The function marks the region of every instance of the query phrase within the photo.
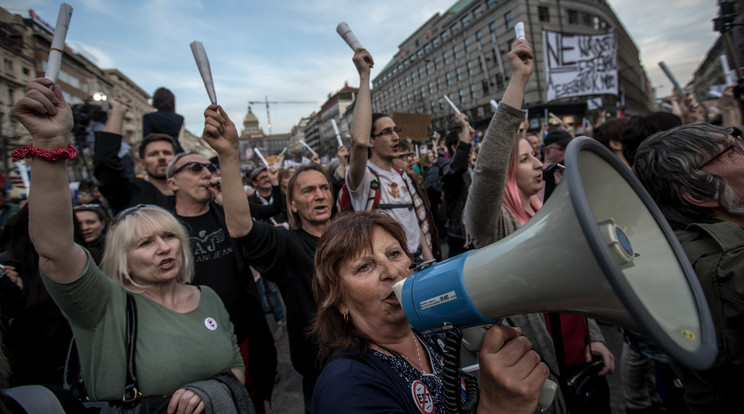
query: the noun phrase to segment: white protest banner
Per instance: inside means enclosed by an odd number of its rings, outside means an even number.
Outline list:
[[[607,94],[616,95],[618,91],[618,82],[616,40],[614,33],[598,35],[582,35],[564,34],[557,32],[543,31],[543,46],[547,89],[546,90],[546,100],[551,101],[567,97],[578,96]]]

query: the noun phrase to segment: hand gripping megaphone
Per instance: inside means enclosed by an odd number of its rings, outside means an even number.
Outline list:
[[[520,229],[501,241],[477,250],[466,252],[414,274],[393,287],[411,325],[421,332],[436,330],[448,323],[462,328],[498,322],[500,317],[538,312],[558,312],[582,315],[625,327],[649,336],[672,358],[693,369],[702,370],[710,367],[716,356],[716,339],[711,315],[696,276],[681,246],[653,200],[629,170],[606,148],[593,139],[583,137],[572,140],[566,151],[566,170],[560,184],[539,212]]]

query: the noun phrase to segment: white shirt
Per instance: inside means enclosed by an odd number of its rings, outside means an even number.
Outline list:
[[[409,205],[410,207],[376,209],[378,212],[388,215],[397,221],[404,228],[407,239],[407,248],[412,254],[419,250],[421,242],[421,233],[413,202],[413,196],[415,189],[406,174],[401,175],[394,168],[387,172],[368,161],[364,177],[360,185],[353,191],[349,190],[353,211],[364,211],[369,197],[370,187],[374,177],[369,168],[376,172],[380,187],[380,204],[399,205]],[[349,173],[347,168],[346,177],[347,183]]]

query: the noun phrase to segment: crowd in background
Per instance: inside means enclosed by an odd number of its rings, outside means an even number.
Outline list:
[[[450,129],[430,143],[403,141],[392,117],[372,112],[369,88],[372,55],[359,48],[352,59],[361,77],[349,148],[341,146],[332,162],[322,166],[317,157],[307,165],[289,169],[261,166],[242,174],[237,153],[237,128],[218,105],[206,108],[204,138],[219,155],[215,160],[183,150],[177,142],[184,120],[175,111],[175,96],[163,87],[153,97],[157,112],[144,117],[145,137],[137,150],[145,178],[134,176],[122,140],[122,123],[128,107],[113,99],[105,126],[95,134],[94,181],[81,183],[72,198],[63,161],[72,118],[58,88],[43,80],[32,82],[13,112],[35,139],[26,156],[32,160],[30,200],[21,207],[1,191],[0,316],[4,360],[0,360],[0,387],[5,388],[44,383],[61,400],[69,388],[70,350],[77,347],[79,370],[93,400],[115,400],[129,384],[125,353],[126,297],[151,321],[138,320],[139,386],[145,397],[161,396],[169,412],[207,412],[218,399],[212,391],[200,393],[201,382],[225,384],[224,376],[239,380],[249,400],[233,397],[241,410],[264,412],[278,378],[275,342],[288,335],[292,364],[301,377],[306,412],[334,412],[370,408],[414,410],[417,396],[425,410],[447,406],[443,347],[410,327],[392,291],[392,283],[408,276],[410,268],[429,260],[441,261],[501,240],[531,220],[561,181],[565,151],[575,137],[588,136],[600,142],[639,177],[680,237],[702,284],[717,327],[720,354],[712,369],[701,373],[675,363],[649,339],[625,330],[621,364],[607,346],[596,320],[571,315],[545,314],[513,315],[488,333],[480,354],[481,406],[504,412],[536,411],[537,391],[547,377],[560,385],[548,413],[610,413],[610,393],[622,393],[627,413],[730,412],[742,375],[741,264],[744,154],[739,87],[730,86],[718,103],[720,114],[713,117],[689,94],[669,98],[671,110],[618,119],[600,109],[588,116],[597,121],[581,127],[562,124],[530,130],[521,107],[524,87],[532,72],[532,48],[520,39],[509,54],[512,79],[486,132],[472,129],[465,114],[457,114]],[[566,378],[584,374],[593,385],[592,395],[572,395]],[[612,389],[603,377],[619,370],[623,389]],[[20,407],[24,397],[10,393],[1,407]],[[215,340],[209,333],[222,332],[216,351],[204,352]],[[456,405],[469,404],[469,391],[455,397]],[[110,355],[101,355],[101,346],[114,347]],[[462,373],[463,388],[471,378]],[[184,378],[163,380],[163,374]]]

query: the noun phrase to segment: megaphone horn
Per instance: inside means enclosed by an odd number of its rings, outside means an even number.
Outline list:
[[[630,171],[607,149],[593,139],[583,137],[572,140],[566,151],[566,169],[563,179],[542,209],[520,229],[501,241],[477,250],[469,251],[423,270],[396,284],[394,289],[411,324],[420,331],[437,330],[446,322],[462,327],[498,322],[501,317],[538,312],[558,312],[582,315],[626,327],[650,337],[670,356],[688,367],[699,370],[710,368],[716,356],[716,339],[711,315],[696,276],[677,239],[652,199]]]

